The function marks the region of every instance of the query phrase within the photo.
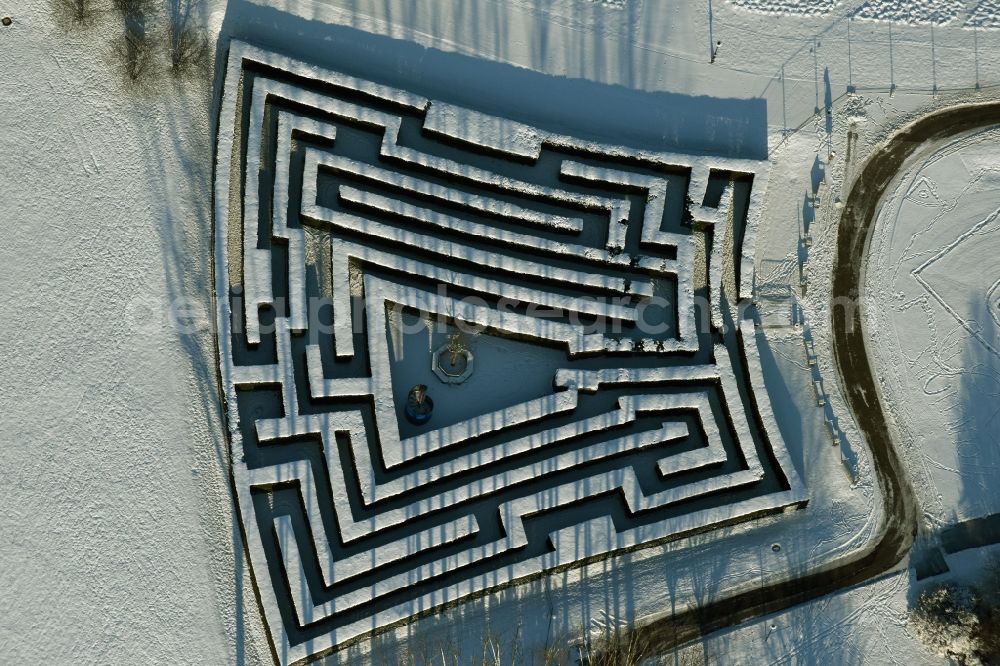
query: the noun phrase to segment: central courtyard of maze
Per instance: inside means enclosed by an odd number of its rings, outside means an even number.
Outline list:
[[[763,381],[753,318],[753,241],[767,180],[766,163],[725,157],[651,152],[565,136],[299,62],[235,41],[230,46],[216,154],[215,242],[220,368],[228,417],[233,483],[256,589],[275,652],[282,664],[309,660],[398,622],[558,571],[805,505],[808,498],[778,430]],[[406,413],[422,385],[425,422]],[[449,360],[463,366],[452,377],[439,366]]]

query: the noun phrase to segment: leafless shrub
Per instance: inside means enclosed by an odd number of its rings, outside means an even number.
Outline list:
[[[113,8],[126,17],[143,16],[151,14],[155,9],[155,5],[154,0],[112,0]]]
[[[193,0],[168,0],[168,49],[172,71],[176,75],[207,69],[210,61],[211,52],[207,35],[194,25],[192,18]]]
[[[936,654],[962,664],[981,664],[978,635],[982,632],[979,612],[980,600],[971,588],[950,583],[945,583],[922,592],[910,614],[910,621],[920,639]]]
[[[980,653],[985,662],[989,664],[1000,664],[1000,557],[995,556],[986,567],[981,585],[983,605],[980,612],[981,623],[978,638]]]
[[[634,666],[642,661],[649,653],[647,641],[640,632],[636,631],[626,623],[603,612],[601,618],[592,620],[592,628],[588,642],[584,663],[588,666]]]
[[[590,657],[587,662],[588,666],[634,666],[647,656],[644,643],[637,633],[622,627],[616,627],[600,639],[592,644],[590,651]]]
[[[986,664],[1000,664],[1000,607],[991,605],[985,609],[981,621],[980,631],[978,637],[979,651]]]
[[[154,54],[148,37],[145,32],[133,30],[127,26],[122,35],[112,46],[113,52],[120,64],[127,85],[131,87],[141,87],[150,77],[154,68]]]
[[[373,658],[371,663],[380,666],[565,666],[570,663],[576,663],[568,659],[568,644],[549,641],[536,651],[526,654],[521,637],[521,626],[519,621],[513,632],[501,637],[488,623],[483,630],[480,647],[472,647],[464,642],[445,639],[432,642],[424,640],[411,640],[402,653],[388,660]]]
[[[93,0],[52,0],[52,4],[53,12],[58,20],[68,26],[81,26],[88,25],[92,23],[96,14]]]
[[[171,26],[169,38],[169,52],[172,70],[176,74],[182,74],[194,71],[205,69],[209,63],[210,50],[207,36],[193,27],[188,26],[182,27]]]
[[[538,656],[537,661],[531,662],[539,664],[539,666],[563,666],[566,662],[566,656],[567,648],[563,646],[548,645],[543,648]]]

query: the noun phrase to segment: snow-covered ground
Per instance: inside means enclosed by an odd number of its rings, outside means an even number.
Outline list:
[[[259,622],[233,519],[215,378],[211,324],[210,255],[211,73],[177,81],[163,70],[148,94],[125,89],[111,48],[121,34],[120,18],[103,10],[92,27],[65,29],[53,16],[48,2],[37,0],[4,6],[14,23],[2,28],[0,58],[4,81],[0,103],[4,234],[0,240],[0,278],[8,314],[0,328],[2,392],[0,396],[0,564],[0,589],[4,590],[0,624],[0,661],[7,663],[97,664],[120,663],[230,663],[267,655],[248,636]]]
[[[141,91],[123,86],[115,54],[123,20],[103,4],[88,26],[72,26],[44,0],[27,0],[10,9],[13,25],[0,28],[2,207],[8,228],[0,241],[0,280],[8,300],[0,375],[0,465],[6,473],[0,488],[0,589],[7,590],[0,616],[0,661],[16,663],[268,663],[271,659],[233,507],[214,352],[211,250],[212,71],[177,80],[168,74],[162,46],[155,50],[156,74]],[[492,80],[448,95],[472,107],[569,133],[617,137],[630,146],[713,151],[772,160],[771,182],[755,258],[759,279],[779,295],[807,289],[799,307],[776,297],[761,339],[765,380],[780,428],[812,499],[806,511],[661,547],[657,554],[583,570],[578,578],[473,603],[463,614],[428,618],[396,633],[408,646],[454,644],[459,634],[475,650],[485,625],[533,650],[550,639],[562,641],[604,614],[642,617],[679,599],[702,599],[809,567],[863,547],[879,532],[879,498],[866,453],[835,383],[826,303],[839,199],[867,153],[906,118],[952,98],[934,98],[931,91],[1000,83],[1000,7],[994,2],[924,3],[741,0],[663,7],[653,0],[552,0],[248,2],[195,2],[194,21],[213,35],[242,37],[408,87],[448,91],[447,67],[491,73]],[[988,202],[996,137],[986,134],[956,146],[948,177],[933,176],[930,203],[881,220],[875,310],[885,331],[879,360],[924,513],[933,527],[995,511],[996,421],[982,395],[995,397],[997,379],[994,256],[963,255],[970,239],[997,247]],[[902,624],[913,576],[905,572],[709,637],[702,646],[707,663],[933,663]],[[526,97],[494,63],[515,65],[552,78],[570,102],[560,107],[538,82]],[[916,166],[895,200],[926,202]],[[671,591],[639,600],[616,597],[623,590],[663,590],[665,578]],[[976,568],[972,552],[947,557],[959,573]],[[149,32],[163,40],[165,10],[149,17]],[[390,662],[398,654],[390,641],[378,647]],[[708,105],[716,120],[692,124]],[[840,99],[850,85],[863,94]],[[829,122],[814,110],[834,108]],[[349,664],[365,647],[340,657]]]
[[[964,306],[970,300],[985,301],[995,279],[989,267],[997,245],[989,239],[990,187],[986,181],[996,155],[994,133],[983,132],[955,143],[952,169],[938,167],[937,174],[954,188],[950,207],[941,201],[936,182],[928,184],[916,175],[942,146],[929,146],[914,157],[892,201],[883,208],[872,243],[867,292],[861,306],[867,311],[876,376],[883,379],[884,398],[890,407],[908,474],[916,491],[924,534],[918,541],[912,566],[919,567],[926,552],[937,552],[938,528],[961,520],[997,512],[983,478],[995,478],[996,433],[989,430],[993,412],[988,393],[959,395],[961,383],[987,381],[996,371],[988,353],[967,373],[968,366],[955,365],[952,380],[943,390],[925,391],[925,382],[946,375],[935,364],[971,354],[984,355],[980,336],[992,334],[992,317],[953,316],[910,272],[940,255],[947,256],[960,238],[975,239],[979,259],[965,262],[949,275],[937,270],[938,293],[956,296]],[[771,153],[772,177],[791,185],[780,200],[769,198],[756,254],[763,293],[779,293],[774,284],[802,287],[792,300],[765,300],[770,317],[769,339],[805,340],[818,355],[813,371],[828,388],[827,407],[838,420],[846,445],[860,451],[863,476],[866,455],[839,390],[830,347],[830,276],[843,200],[870,152],[902,125],[938,107],[992,99],[981,94],[937,98],[932,104],[911,95],[861,94],[834,103],[829,122],[820,113],[809,132],[800,131]],[[951,577],[970,583],[979,581],[986,550],[970,550],[945,556],[942,577],[916,582],[915,572],[892,579],[893,592],[883,597],[880,582],[758,622],[757,648],[769,656],[771,636],[780,626],[809,627],[809,614],[823,608],[825,628],[798,630],[798,644],[783,657],[772,653],[767,659],[809,662],[817,657],[809,651],[829,652],[836,641],[843,663],[935,662],[915,642],[913,633],[906,630],[904,609],[924,585]],[[924,315],[920,322],[901,320],[904,289],[913,294],[909,299]],[[705,650],[734,649],[724,633],[705,641]],[[954,238],[927,239],[922,236],[930,227]],[[801,326],[790,330],[778,324],[798,317]],[[915,264],[909,269],[898,268],[900,254]],[[728,635],[745,639],[753,635],[739,628]],[[956,194],[970,194],[965,206],[958,206]],[[921,249],[912,248],[915,237],[926,240]],[[911,207],[900,213],[901,199]],[[919,295],[906,280],[920,287]]]
[[[924,150],[883,207],[872,241],[866,304],[869,325],[879,336],[874,362],[883,382],[882,387],[912,470],[927,526],[933,529],[1000,512],[1000,499],[994,490],[1000,469],[1000,419],[998,415],[1000,388],[1000,297],[997,287],[1000,274],[997,191],[1000,187],[1000,136],[994,131],[982,131]]]
[[[709,637],[701,643],[684,648],[676,655],[648,661],[647,666],[665,666],[680,663],[728,664],[743,666],[758,664],[829,664],[833,666],[899,664],[918,666],[945,664],[944,660],[923,651],[915,634],[907,625],[907,608],[909,603],[911,582],[905,572],[892,574],[865,585],[775,614],[762,617]]]

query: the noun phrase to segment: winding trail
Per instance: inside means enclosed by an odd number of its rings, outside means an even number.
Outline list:
[[[885,531],[880,540],[872,546],[807,575],[765,586],[635,629],[636,644],[641,645],[643,656],[659,655],[708,633],[761,616],[773,613],[875,577],[899,563],[909,551],[918,530],[916,501],[888,429],[866,348],[860,296],[864,281],[868,247],[877,213],[890,185],[907,160],[921,147],[969,131],[1000,124],[1000,102],[957,106],[926,115],[901,130],[872,154],[848,195],[839,227],[831,293],[834,356],[845,397],[872,452],[874,469],[883,497],[886,520]]]

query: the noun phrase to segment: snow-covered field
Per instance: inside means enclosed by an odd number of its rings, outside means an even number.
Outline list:
[[[947,103],[990,98],[1000,73],[1000,9],[996,2],[756,0],[662,5],[651,0],[258,0],[153,3],[143,26],[153,45],[141,87],[126,85],[121,73],[124,20],[107,2],[77,25],[59,2],[24,0],[0,29],[2,206],[8,229],[0,239],[0,278],[7,300],[0,406],[0,589],[7,590],[0,616],[0,661],[7,663],[271,663],[277,607],[254,591],[237,505],[242,486],[233,483],[215,345],[215,280],[231,269],[212,265],[214,122],[231,37],[325,67],[505,119],[480,122],[474,142],[531,152],[541,136],[571,136],[637,151],[760,163],[768,194],[750,213],[760,219],[743,275],[761,306],[763,328],[744,331],[759,358],[777,430],[810,501],[807,506],[568,569],[423,617],[328,658],[329,663],[398,663],[404,652],[482,654],[484,633],[493,632],[509,663],[530,663],[548,645],[566,660],[586,632],[621,621],[641,622],[848,560],[872,546],[887,527],[870,453],[837,383],[827,299],[841,205],[868,154],[906,121]],[[987,131],[925,150],[901,178],[875,229],[867,306],[878,373],[923,518],[920,551],[947,525],[998,512],[995,401],[1000,380],[996,248],[997,135]],[[885,577],[715,634],[662,663],[937,663],[905,625],[906,609],[919,586],[907,561]],[[191,25],[205,31],[219,65],[175,78],[165,46],[171,7],[192,7]],[[954,575],[972,580],[985,561],[975,549],[946,556]],[[525,344],[500,337],[483,349],[481,370]],[[436,131],[460,141],[470,117],[441,111]],[[558,368],[550,347],[508,369],[512,373]],[[538,399],[546,381],[490,395],[490,400]],[[344,187],[339,195],[381,210],[401,203]],[[715,293],[737,293],[733,273],[721,273]],[[396,350],[420,350],[422,343],[396,340]],[[396,370],[396,383],[428,380]],[[707,264],[725,252],[700,247]],[[457,422],[478,415],[459,409],[450,418]],[[489,393],[479,376],[469,390]]]
[[[267,655],[248,637],[258,620],[233,518],[215,378],[211,323],[210,200],[210,74],[176,80],[164,71],[147,95],[125,87],[111,51],[121,32],[116,14],[103,11],[97,25],[67,31],[53,16],[48,2],[38,1],[3,7],[14,21],[0,33],[4,91],[0,98],[4,235],[0,240],[0,277],[9,314],[0,330],[2,342],[0,413],[0,534],[0,588],[4,589],[0,626],[0,661],[7,663],[97,664],[120,663],[224,664]]]
[[[982,131],[928,148],[901,180],[882,211],[872,242],[866,304],[870,327],[879,333],[879,344],[874,346],[876,367],[883,378],[883,389],[911,465],[926,521],[935,528],[1000,512],[1000,499],[994,489],[1000,469],[1000,417],[1000,340],[997,244],[1000,240],[996,192],[1000,187],[999,138],[995,131]]]

